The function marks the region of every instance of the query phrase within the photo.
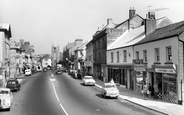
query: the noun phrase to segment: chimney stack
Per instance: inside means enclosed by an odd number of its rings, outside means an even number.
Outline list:
[[[112,24],[112,18],[108,18],[107,21],[107,25]]]
[[[156,28],[157,27],[156,22],[156,20],[154,19],[145,19],[145,34],[146,36],[153,32]]]
[[[133,6],[133,8],[130,7],[129,14],[129,19],[132,19],[135,15],[136,12]]]

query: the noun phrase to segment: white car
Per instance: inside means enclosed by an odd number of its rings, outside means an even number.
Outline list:
[[[96,81],[94,80],[92,76],[84,76],[83,80],[82,78],[82,83],[85,85],[95,85]]]
[[[10,89],[8,88],[0,88],[0,109],[7,109],[9,111],[12,104],[13,99],[13,95]]]
[[[119,90],[117,88],[115,83],[111,82],[107,83],[104,83],[104,85],[101,91],[102,95],[105,97],[109,97],[118,98],[119,94]]]
[[[32,75],[31,68],[26,68],[25,73],[26,76],[31,75]]]

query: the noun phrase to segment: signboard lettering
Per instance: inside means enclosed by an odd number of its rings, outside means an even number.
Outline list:
[[[173,69],[169,69],[161,68],[155,68],[155,72],[162,73],[171,73],[175,74],[177,72]]]

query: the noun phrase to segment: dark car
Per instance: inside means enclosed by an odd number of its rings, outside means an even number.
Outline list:
[[[19,91],[21,87],[21,86],[18,80],[14,78],[10,79],[7,81],[7,83],[6,88],[10,88],[12,92],[13,91]]]
[[[57,75],[62,74],[62,69],[61,68],[57,68],[56,70],[56,74],[59,74]]]

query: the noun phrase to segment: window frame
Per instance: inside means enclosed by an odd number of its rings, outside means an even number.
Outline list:
[[[114,55],[112,51],[111,53],[111,63],[113,63],[113,55]]]
[[[117,62],[121,61],[119,59],[119,51],[117,51]]]
[[[134,52],[136,53],[136,59],[139,59],[139,51]]]
[[[148,62],[147,57],[147,50],[143,50],[143,60],[146,64]]]
[[[124,57],[123,62],[127,62],[127,50],[123,50],[123,59]]]
[[[156,48],[154,49],[155,55],[155,62],[160,62],[160,48]]]
[[[172,47],[171,46],[167,46],[166,49],[166,62],[172,62]],[[170,50],[170,56],[169,53],[169,48]]]

